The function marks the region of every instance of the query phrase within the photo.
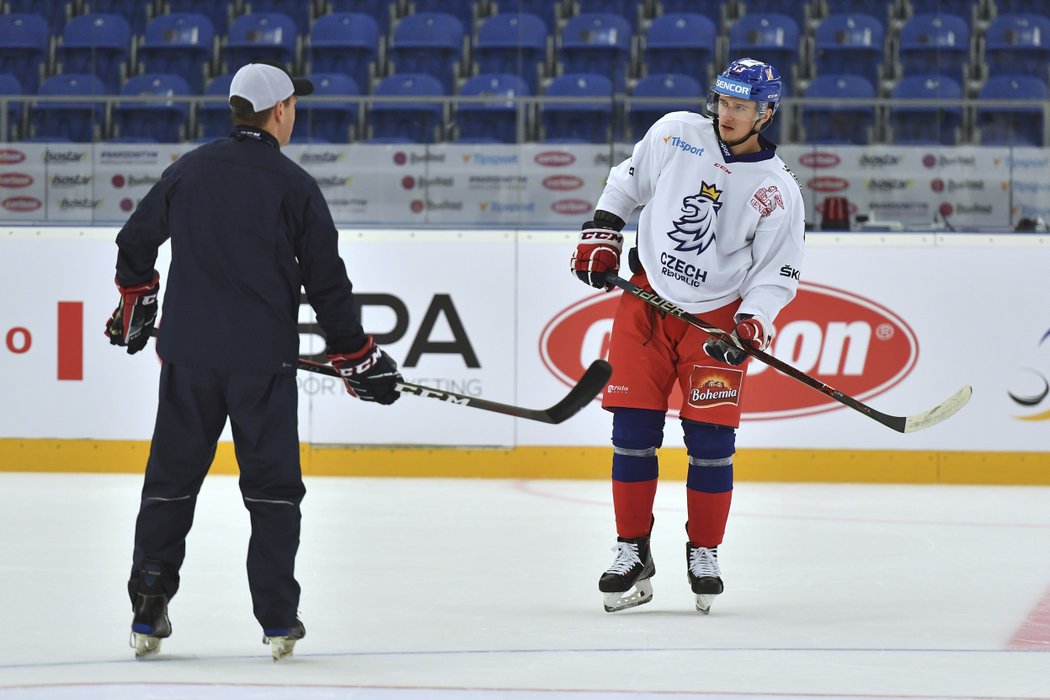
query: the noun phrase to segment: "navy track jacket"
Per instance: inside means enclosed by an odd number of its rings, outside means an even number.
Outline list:
[[[266,132],[240,125],[230,138],[212,142],[187,153],[165,170],[117,235],[116,279],[123,287],[151,281],[159,247],[170,238],[172,247],[170,269],[162,287],[163,302],[157,349],[163,361],[200,367],[287,374],[295,373],[298,354],[298,311],[302,286],[333,352],[351,353],[363,347],[366,339],[343,260],[337,250],[337,233],[328,206],[314,178],[280,151],[278,142]]]

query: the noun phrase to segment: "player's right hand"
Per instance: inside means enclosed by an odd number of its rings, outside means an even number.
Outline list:
[[[404,380],[398,371],[396,362],[385,352],[376,345],[372,336],[368,336],[366,344],[357,352],[349,354],[329,353],[328,359],[332,366],[338,370],[349,394],[362,400],[387,405],[391,404],[401,396],[394,386]]]
[[[578,244],[571,261],[570,269],[581,281],[595,288],[609,290],[614,286],[605,281],[605,273],[618,274],[623,241],[623,234],[601,222],[589,221],[583,225]]]
[[[739,314],[731,336],[741,344],[760,350],[765,350],[769,345],[772,339],[772,334],[759,319],[748,314]],[[706,354],[719,361],[734,366],[740,365],[748,357],[748,353],[732,342],[712,337],[705,342],[703,348]]]
[[[128,354],[134,354],[143,349],[149,340],[158,313],[159,275],[155,270],[153,278],[150,282],[124,287],[117,282],[120,298],[119,303],[106,324],[106,334],[111,344],[126,347]]]

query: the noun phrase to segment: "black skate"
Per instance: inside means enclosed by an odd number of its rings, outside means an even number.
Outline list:
[[[171,635],[171,625],[167,613],[168,599],[161,584],[163,568],[158,562],[147,561],[141,566],[138,591],[133,606],[133,620],[130,644],[135,650],[137,660],[159,653],[161,640]]]
[[[293,627],[275,628],[264,628],[263,644],[270,644],[273,661],[277,662],[293,654],[295,643],[305,637],[305,627],[302,622],[297,619]]]
[[[650,580],[655,574],[655,567],[650,550],[650,537],[647,535],[639,538],[617,538],[617,545],[614,549],[617,553],[616,559],[606,572],[599,578],[599,590],[604,593],[604,608],[606,612],[615,612],[648,603],[652,598],[652,588]]]
[[[687,542],[686,549],[688,573],[688,578],[692,590],[696,597],[696,610],[702,613],[709,614],[711,605],[715,597],[723,592],[724,588],[717,559],[717,547],[709,548],[695,546],[691,542]]]

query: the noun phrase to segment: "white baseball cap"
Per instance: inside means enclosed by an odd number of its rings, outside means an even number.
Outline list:
[[[260,112],[270,108],[294,94],[298,96],[308,95],[313,92],[313,85],[309,80],[301,78],[293,78],[281,68],[263,63],[250,63],[240,68],[233,77],[230,88],[230,97],[239,96],[251,103],[255,112]]]

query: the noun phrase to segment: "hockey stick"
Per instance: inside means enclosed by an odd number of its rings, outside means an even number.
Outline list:
[[[440,400],[448,403],[470,407],[520,418],[552,424],[560,424],[574,415],[587,405],[604,389],[612,371],[608,362],[599,359],[592,362],[579,380],[564,398],[547,409],[530,409],[437,389],[407,382],[395,383],[395,390],[402,393]],[[298,364],[300,370],[341,378],[337,370],[330,365],[300,358]]]
[[[663,312],[668,313],[718,339],[733,344],[761,362],[896,431],[903,433],[915,432],[936,425],[958,412],[970,399],[972,392],[971,386],[965,386],[943,402],[928,410],[911,416],[893,416],[878,411],[765,352],[742,343],[731,334],[687,312],[651,291],[647,291],[612,273],[606,273],[606,281]]]
[[[560,424],[577,413],[591,402],[604,389],[613,369],[608,362],[599,359],[593,362],[565,397],[547,409],[530,409],[448,391],[440,390],[407,382],[396,382],[394,389],[401,393],[439,400],[448,403],[550,424]],[[298,369],[341,379],[340,372],[330,365],[299,357]],[[156,336],[158,330],[152,329],[150,334]]]

